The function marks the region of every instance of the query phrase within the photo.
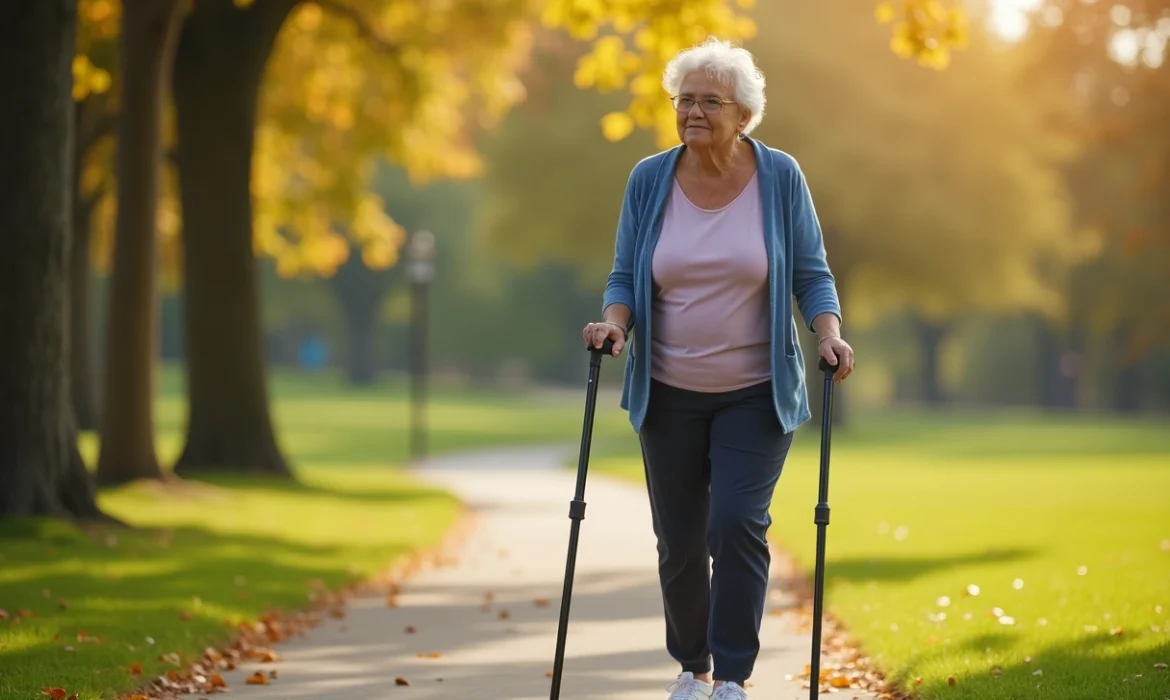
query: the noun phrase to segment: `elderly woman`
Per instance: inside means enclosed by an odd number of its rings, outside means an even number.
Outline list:
[[[793,298],[825,361],[837,367],[835,381],[847,379],[854,366],[853,351],[840,335],[841,311],[814,207],[804,176],[793,158],[748,136],[764,117],[764,80],[748,51],[714,39],[677,55],[665,69],[663,83],[675,107],[681,145],[639,161],[628,180],[617,228],[615,258],[603,298],[603,320],[586,325],[582,337],[593,348],[612,338],[614,356],[621,354],[632,331],[621,403],[641,441],[658,553],[658,568],[665,609],[666,650],[682,667],[668,700],[743,700],[758,652],[770,563],[767,539],[770,503],[796,428],[810,418]]]

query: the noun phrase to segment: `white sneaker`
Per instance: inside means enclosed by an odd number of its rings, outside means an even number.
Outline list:
[[[671,684],[666,689],[673,692],[666,700],[706,700],[712,697],[712,689],[709,684],[701,680],[695,679],[692,672],[684,672]]]
[[[744,688],[733,682],[726,682],[714,689],[714,693],[711,700],[749,700]]]

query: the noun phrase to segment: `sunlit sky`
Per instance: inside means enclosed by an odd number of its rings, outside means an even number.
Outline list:
[[[1029,22],[1024,13],[1039,6],[1042,0],[990,0],[990,22],[995,32],[1006,39],[1017,40],[1025,34]]]
[[[1160,20],[1155,31],[1146,31],[1126,29],[1130,19],[1129,9],[1119,2],[1110,7],[1111,18],[1118,28],[1111,43],[1110,53],[1114,59],[1123,64],[1133,64],[1141,60],[1152,66],[1157,66],[1164,60],[1167,42],[1170,37],[1170,19]],[[1044,0],[989,0],[990,12],[989,22],[993,31],[1005,39],[1013,41],[1023,38],[1027,32],[1029,21],[1027,13],[1041,7]],[[1042,12],[1041,19],[1054,24],[1060,22],[1060,10],[1050,6]]]

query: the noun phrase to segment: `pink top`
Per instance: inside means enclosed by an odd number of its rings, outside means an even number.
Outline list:
[[[753,177],[733,202],[716,210],[701,209],[689,200],[675,179],[652,262],[654,293],[652,307],[653,341],[651,351],[651,377],[672,386],[693,391],[720,392],[743,388],[771,379],[769,330],[768,269],[757,174]]]

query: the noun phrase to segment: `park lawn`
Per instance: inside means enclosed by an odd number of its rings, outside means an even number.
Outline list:
[[[1170,432],[1164,420],[1038,417],[1025,414],[856,414],[852,429],[838,428],[832,446],[826,604],[895,685],[921,699],[990,700],[1039,697],[1094,700],[1162,700],[1170,697],[1170,673],[1154,665],[1170,663]],[[812,521],[819,469],[819,425],[807,423],[792,451],[774,501],[771,539],[792,553],[807,572],[814,566],[816,529]],[[640,459],[610,452],[596,460],[596,469],[642,480]]]
[[[206,648],[227,642],[232,632],[224,622],[256,619],[268,608],[292,609],[306,605],[315,585],[336,589],[354,578],[378,574],[404,556],[438,543],[458,516],[459,504],[447,494],[419,485],[400,466],[407,453],[407,400],[403,385],[390,381],[365,390],[345,388],[333,377],[274,374],[273,405],[281,440],[300,480],[294,484],[225,476],[175,486],[133,485],[102,492],[100,505],[135,528],[82,533],[58,523],[18,520],[0,525],[0,606],[11,619],[0,622],[0,699],[34,698],[47,686],[64,688],[85,700],[109,698],[138,685],[128,668],[139,662],[147,679],[175,667],[161,658],[173,653],[189,664]],[[574,442],[580,434],[581,407],[572,395],[531,397],[513,392],[438,390],[432,393],[430,446],[433,452],[527,442]],[[182,404],[176,375],[170,370],[163,373],[157,412],[160,458],[168,465],[181,447]],[[623,429],[624,418],[599,419],[599,433]],[[92,465],[97,447],[92,434],[82,438],[83,453]],[[32,617],[14,622],[20,611],[31,611]]]

